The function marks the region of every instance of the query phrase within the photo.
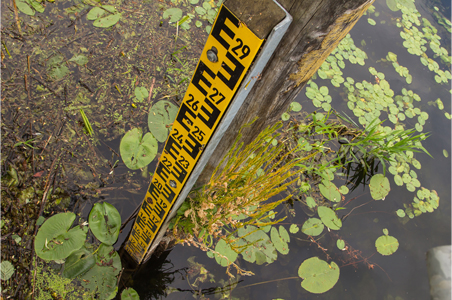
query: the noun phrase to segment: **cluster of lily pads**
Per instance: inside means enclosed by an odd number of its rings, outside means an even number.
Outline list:
[[[429,57],[426,53],[428,49],[426,45],[433,51],[434,57],[439,57],[446,63],[450,64],[451,60],[447,49],[441,46],[441,37],[437,34],[437,30],[426,18],[422,18],[422,31],[417,27],[421,27],[421,23],[419,19],[421,16],[415,7],[402,6],[397,3],[397,7],[401,9],[402,15],[402,19],[398,19],[397,26],[399,27],[403,27],[403,31],[400,32],[400,36],[404,39],[403,46],[407,48],[407,51],[411,54],[419,56],[422,64],[428,67],[429,70],[437,73],[434,77],[435,81],[440,84],[445,83],[452,79],[451,74],[449,70],[441,70],[439,64],[433,59]]]
[[[277,258],[277,251],[284,255],[289,254],[289,247],[290,237],[287,231],[283,226],[279,226],[279,230],[273,226],[266,226],[261,229],[255,226],[249,225],[239,229],[237,233],[237,241],[232,244],[228,244],[225,240],[220,239],[216,245],[214,251],[207,252],[207,255],[211,258],[215,258],[216,262],[222,266],[226,267],[237,259],[239,252],[243,259],[251,263],[255,263],[259,265],[273,263]]]
[[[171,129],[171,125],[175,119],[178,111],[178,107],[170,102],[169,101],[161,100],[152,106],[148,115],[148,123],[149,131],[143,137],[143,132],[141,128],[133,128],[126,133],[121,140],[120,147],[120,154],[126,166],[132,170],[136,170],[145,167],[154,160],[158,151],[158,142],[165,142]],[[135,90],[135,96],[138,101],[141,101],[148,96],[147,90],[141,87],[137,87]]]
[[[413,125],[418,132],[423,132],[426,121],[429,117],[428,113],[417,107],[416,103],[421,101],[420,96],[411,90],[402,87],[401,94],[397,95],[391,88],[383,72],[378,71],[376,67],[369,67],[370,74],[375,78],[375,82],[364,81],[356,82],[352,77],[343,78],[340,68],[344,68],[344,59],[348,59],[352,63],[357,63],[364,65],[366,56],[363,50],[357,51],[351,36],[347,35],[326,60],[316,74],[322,79],[332,78],[331,82],[333,86],[339,87],[343,84],[347,96],[345,100],[348,107],[358,119],[359,123],[365,127],[375,120],[387,119],[394,124],[394,128],[380,124],[377,130],[388,133],[394,130],[402,130],[407,126],[403,123],[407,118],[417,122]],[[400,35],[404,40],[403,44],[409,53],[420,57],[421,63],[431,71],[435,72],[434,78],[437,83],[447,83],[452,78],[449,70],[442,70],[435,58],[440,57],[443,63],[450,66],[451,57],[446,49],[440,45],[440,37],[437,33],[437,29],[426,19],[421,17],[412,0],[387,0],[386,3],[392,11],[402,11],[402,17],[398,19],[396,25],[402,28]],[[399,209],[397,215],[403,218],[412,218],[424,212],[430,212],[437,208],[439,199],[436,192],[422,187],[414,170],[410,169],[410,165],[417,169],[421,168],[419,161],[415,159],[412,152],[408,151],[405,155],[393,154],[391,158],[389,172],[394,175],[394,182],[400,186],[405,185],[410,192],[418,192],[423,195],[423,191],[432,195],[428,200],[420,202],[417,197],[411,204],[405,204],[405,209],[403,215]],[[312,100],[313,105],[326,111],[331,109],[331,97],[326,86],[319,87],[312,79],[306,89],[306,96]],[[390,62],[398,74],[406,79],[407,84],[412,84],[412,76],[407,68],[398,64],[396,53],[388,52],[386,58],[379,60],[383,63]],[[441,111],[445,107],[440,99],[428,103],[437,106]],[[427,55],[427,46],[434,52],[433,59]],[[350,60],[351,54],[346,52],[354,49],[355,53]],[[375,9],[366,11],[370,14],[375,14]],[[445,112],[445,116],[450,119],[450,112]],[[420,141],[416,141],[417,145],[421,146]],[[373,20],[368,22],[374,24]],[[418,29],[422,26],[422,30]]]
[[[214,23],[217,12],[223,1],[224,0],[220,0],[216,1],[214,0],[207,1],[193,0],[189,0],[190,4],[196,7],[190,6],[187,8],[192,11],[187,13],[183,18],[183,10],[178,7],[172,7],[165,10],[163,14],[164,20],[169,18],[169,22],[185,30],[189,30],[191,27],[190,25],[191,21],[197,19],[195,22],[195,26],[199,28],[203,26],[203,22],[200,20],[204,20],[211,24],[205,27],[206,32],[210,34],[211,26]],[[172,4],[179,5],[181,1],[179,0],[172,0]]]
[[[92,26],[103,28],[107,28],[112,26],[116,24],[120,19],[121,15],[115,7],[111,5],[101,5],[99,2],[101,1],[91,0],[87,0],[82,3],[76,7],[70,8],[78,11],[82,11],[85,7],[89,7],[88,5],[94,6],[87,14],[86,19],[94,21]],[[45,5],[42,4],[42,1],[34,0],[16,0],[15,2],[18,10],[27,15],[34,16],[36,12],[43,13],[45,10]],[[53,3],[54,1],[48,1]]]
[[[89,215],[88,222],[78,224],[73,227],[73,223],[76,218],[75,214],[71,212],[57,214],[47,219],[40,228],[35,238],[35,251],[38,257],[47,261],[52,260],[59,264],[63,264],[62,277],[80,280],[82,285],[89,290],[100,299],[112,299],[118,292],[117,277],[121,270],[121,261],[119,256],[112,246],[117,240],[121,223],[121,218],[119,213],[111,204],[104,202],[95,204]],[[89,229],[100,243],[92,244],[87,241],[87,236]]]

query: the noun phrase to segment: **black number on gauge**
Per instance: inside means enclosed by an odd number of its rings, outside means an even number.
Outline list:
[[[250,54],[250,49],[247,45],[243,45],[243,41],[239,38],[236,39],[236,40],[239,44],[233,48],[232,47],[232,52],[241,59],[245,58],[246,57]],[[243,55],[239,56],[239,52],[238,54],[237,50],[241,49],[242,54]]]

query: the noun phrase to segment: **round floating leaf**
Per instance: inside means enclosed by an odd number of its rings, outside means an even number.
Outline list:
[[[35,10],[30,7],[28,3],[28,1],[24,0],[15,0],[16,5],[18,10],[28,15],[33,16],[35,15]]]
[[[396,185],[401,186],[403,185],[403,181],[401,176],[397,174],[397,175],[394,176],[394,180],[396,184]]]
[[[148,124],[150,132],[152,133],[159,142],[164,142],[167,138],[168,135],[171,128],[170,123],[171,125],[174,121],[178,112],[178,108],[173,104],[167,101],[162,100],[153,105],[149,113],[148,118]]]
[[[420,169],[421,169],[421,165],[419,161],[413,158],[411,162],[411,163],[415,168]]]
[[[370,190],[372,198],[376,200],[380,200],[385,198],[388,194],[390,190],[390,184],[388,179],[382,174],[375,174],[371,179],[369,185]]]
[[[290,115],[289,114],[285,112],[285,113],[282,114],[281,117],[283,121],[286,121],[290,119]]]
[[[76,217],[74,213],[69,212],[67,213],[60,213],[53,216],[46,220],[39,230],[35,238],[35,253],[41,258],[47,260],[59,260],[67,258],[71,254],[82,247],[87,235],[87,231],[86,227],[81,228],[77,226],[69,230]]]
[[[343,195],[346,195],[349,191],[348,187],[344,185],[343,185],[339,188],[339,192]]]
[[[119,21],[121,17],[121,13],[119,13],[111,15],[97,19],[93,22],[93,26],[102,28],[106,28],[110,27],[114,25]]]
[[[305,221],[302,227],[302,232],[306,234],[306,235],[317,236],[321,234],[324,228],[324,225],[320,219],[316,218],[310,218],[306,221]]]
[[[121,140],[120,145],[120,151],[121,157],[127,167],[133,170],[139,169],[148,165],[155,157],[157,153],[158,149],[158,145],[157,141],[151,133],[146,133],[142,139],[142,131],[138,128],[134,128],[126,133]]]
[[[117,292],[117,276],[122,268],[121,260],[118,254],[112,246],[108,246],[104,244],[101,244],[98,249],[95,255],[96,259],[96,264],[87,272],[81,276],[82,281],[81,284],[86,288],[94,292],[99,296],[98,299],[113,299]]]
[[[447,150],[445,149],[443,149],[443,153],[444,157],[448,158],[449,155]]]
[[[163,18],[166,19],[169,17],[171,17],[169,21],[171,23],[173,23],[179,21],[181,18],[183,13],[181,9],[179,8],[170,8],[166,10],[165,10],[163,14]],[[196,11],[196,8],[195,9]]]
[[[72,279],[86,272],[94,266],[96,261],[94,255],[88,250],[84,246],[82,248],[76,251],[69,256],[66,260],[64,266],[64,270],[61,275],[66,278]]]
[[[242,255],[245,260],[251,263],[255,263],[260,265],[266,263],[271,263],[277,259],[277,252],[275,248],[268,235],[261,230],[254,226],[250,226],[243,227],[238,230],[238,235],[243,238],[236,243],[238,247],[243,246],[247,246],[245,250],[241,252]]]
[[[301,110],[302,108],[301,104],[300,104],[297,102],[292,102],[290,105],[290,109],[293,111],[297,112]]]
[[[279,226],[279,233],[276,227],[272,227],[271,232],[271,238],[272,242],[277,250],[283,255],[288,254],[289,250],[288,244],[290,241],[290,237],[287,231],[283,226]]]
[[[135,90],[135,96],[138,101],[138,102],[142,102],[143,100],[148,98],[149,94],[148,90],[144,87],[136,87]]]
[[[379,253],[383,255],[390,255],[394,253],[398,249],[399,243],[397,239],[395,237],[387,235],[383,235],[378,238],[375,243],[376,248]]]
[[[89,20],[94,20],[98,19],[107,13],[107,10],[113,13],[117,13],[116,9],[112,6],[105,5],[101,7],[95,7],[91,9],[88,13],[86,18]]]
[[[318,214],[323,223],[329,228],[333,230],[339,230],[342,226],[342,221],[338,218],[336,214],[331,208],[325,206],[321,206],[319,207],[318,208]]]
[[[343,250],[345,247],[345,241],[341,239],[338,239],[336,244],[337,244],[338,249]]]
[[[321,260],[317,257],[311,257],[313,258],[306,259],[300,266],[298,270],[298,274],[303,280],[301,286],[308,291],[312,293],[318,294],[323,293],[331,289],[337,282],[339,278],[340,272],[338,265],[334,261],[329,264],[325,261]]]
[[[121,300],[140,300],[140,298],[137,292],[132,288],[126,288],[121,294]]]
[[[439,97],[436,101],[437,105],[440,110],[443,110],[444,109],[444,105],[442,101],[441,101]]]
[[[404,183],[408,183],[411,182],[411,176],[408,174],[406,173],[402,175],[402,179]]]
[[[119,230],[121,226],[121,217],[119,213],[115,207],[107,202],[101,203],[96,203],[92,209],[89,215],[89,225],[91,230],[97,239],[103,243],[107,245],[113,245],[116,241],[119,234]]]
[[[319,92],[324,96],[328,95],[329,92],[328,87],[324,86],[323,86],[319,88]]]
[[[405,210],[400,209],[399,208],[396,212],[398,216],[402,218],[406,216],[405,212],[403,211]]]
[[[413,192],[414,192],[416,188],[415,187],[411,182],[409,183],[407,183],[406,186],[408,191]]]
[[[234,250],[232,250],[231,246],[228,244],[222,239],[220,239],[215,248],[215,251],[219,253],[220,254],[214,253],[214,255],[217,263],[224,267],[228,266],[230,264],[235,261],[238,255]]]
[[[326,180],[322,180],[322,184],[319,184],[319,188],[322,195],[329,200],[335,202],[340,202],[341,198],[341,195],[338,190],[335,184],[331,182]]]
[[[289,229],[290,233],[295,234],[299,231],[299,227],[295,224],[291,224],[291,225]]]
[[[10,279],[13,274],[15,270],[14,266],[8,261],[2,261],[0,265],[1,272],[1,276],[0,279],[5,281]]]
[[[376,25],[376,21],[370,18],[367,19],[367,20],[369,24],[373,26]]]
[[[317,204],[315,200],[311,197],[307,197],[306,200],[306,204],[307,202],[308,207],[313,208],[317,206]]]
[[[331,109],[331,105],[328,103],[322,103],[321,108],[322,106],[322,109],[326,111],[330,111]]]
[[[391,61],[396,62],[397,60],[397,56],[396,54],[392,52],[388,52],[387,59]],[[373,75],[375,75],[374,73]]]

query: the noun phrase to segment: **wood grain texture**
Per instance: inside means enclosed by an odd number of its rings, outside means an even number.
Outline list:
[[[241,126],[253,120],[257,115],[258,119],[251,127],[242,129],[243,136],[241,141],[248,145],[264,128],[277,122],[281,119],[281,114],[286,111],[289,105],[303,88],[308,81],[340,41],[350,30],[374,0],[280,0],[281,5],[287,9],[293,18],[293,22],[262,73],[262,79],[256,83],[212,156],[198,180],[197,186],[204,184],[209,180],[212,173],[220,160],[228,151],[235,140]]]
[[[266,38],[273,28],[275,26],[285,18],[285,14],[281,8],[271,0],[228,0],[223,3],[238,18],[257,36],[261,39]]]

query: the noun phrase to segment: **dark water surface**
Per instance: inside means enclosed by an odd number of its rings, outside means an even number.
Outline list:
[[[357,80],[373,80],[367,70],[371,65],[382,71],[397,95],[404,86],[420,95],[422,101],[416,104],[430,115],[422,132],[430,132],[430,137],[422,143],[433,157],[420,153],[414,155],[422,164],[421,170],[416,170],[422,186],[437,191],[440,198],[439,208],[432,213],[425,213],[411,220],[406,224],[402,224],[394,213],[398,209],[403,208],[403,203],[410,203],[415,195],[404,187],[395,185],[390,174],[391,191],[384,201],[374,201],[356,210],[345,220],[342,229],[336,233],[361,253],[362,257],[368,259],[373,268],[361,262],[354,266],[341,263],[339,282],[329,291],[320,295],[310,294],[300,287],[301,280],[297,275],[298,268],[305,259],[315,256],[325,257],[315,244],[295,239],[291,234],[290,251],[288,255],[278,255],[278,260],[268,266],[259,266],[240,260],[240,266],[257,274],[251,277],[243,277],[231,295],[240,299],[396,299],[429,299],[429,288],[425,258],[426,253],[431,247],[451,244],[451,158],[443,156],[443,148],[451,154],[451,122],[444,115],[444,111],[450,111],[450,83],[439,86],[434,80],[432,72],[419,63],[419,57],[409,54],[403,46],[399,28],[390,24],[392,16],[401,17],[400,13],[391,12],[384,1],[379,0],[374,4],[380,17],[371,17],[377,21],[377,26],[370,26],[365,15],[350,32],[358,48],[361,40],[366,40],[366,45],[362,47],[369,57],[364,66],[346,64],[344,78],[349,75]],[[206,299],[218,299],[211,293],[213,288],[221,286],[218,281],[226,278],[225,270],[200,251],[192,247],[178,245],[158,260],[152,260],[143,267],[134,278],[134,287],[143,299],[192,299],[196,289],[190,286],[194,280],[186,277],[190,271],[187,259],[192,256],[215,276],[216,283],[206,282],[200,285]],[[442,38],[441,45],[450,52],[450,34],[441,27],[432,16],[435,6],[450,19],[450,1],[421,3],[417,1],[416,6],[419,12],[433,24]],[[387,228],[390,234],[398,239],[400,246],[394,255],[384,256],[377,253],[374,245],[376,238],[380,236],[383,228]],[[407,67],[413,76],[413,83],[408,86],[403,78],[398,75],[391,66],[383,68],[376,62],[387,55],[388,51],[396,53],[400,64]],[[336,89],[329,82],[317,79],[316,84],[329,86],[333,100],[332,105],[336,110],[352,114]],[[369,190],[359,187],[353,193],[346,195],[346,200],[361,196],[352,202],[352,208],[371,200]],[[323,245],[336,262],[347,258],[329,238]],[[295,100],[303,105],[303,110],[310,112],[317,110],[303,92]],[[306,217],[296,202],[296,217],[290,221],[301,225]],[[442,111],[426,102],[441,98],[446,108]],[[162,289],[175,287],[180,291],[164,296]],[[408,128],[414,128],[415,119],[404,121]],[[380,24],[380,20],[386,20],[386,24]],[[335,182],[339,186],[344,182]]]

